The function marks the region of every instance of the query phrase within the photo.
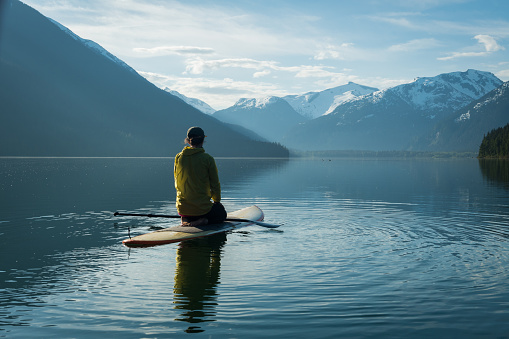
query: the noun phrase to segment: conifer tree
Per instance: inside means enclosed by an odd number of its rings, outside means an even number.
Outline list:
[[[479,158],[509,158],[509,123],[505,126],[497,129],[494,129],[484,136],[483,140],[479,148]]]

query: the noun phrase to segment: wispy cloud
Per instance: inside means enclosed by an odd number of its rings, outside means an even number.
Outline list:
[[[327,66],[323,66],[305,65],[297,67],[287,68],[287,70],[291,71],[296,72],[295,76],[298,78],[328,78],[342,76],[345,74],[331,71],[335,67]]]
[[[388,26],[394,26],[399,29],[405,34],[412,32],[427,32],[425,33],[441,36],[445,33],[450,34],[470,35],[481,34],[495,35],[501,37],[507,37],[509,34],[509,24],[508,20],[495,19],[487,18],[480,14],[474,17],[466,18],[468,17],[461,18],[453,14],[449,16],[437,15],[431,15],[425,11],[403,12],[383,12],[375,14],[361,16],[374,23],[385,24]],[[445,1],[437,0],[436,3],[437,7],[444,6]],[[408,1],[408,3],[421,3],[421,1]],[[465,1],[459,0],[458,4]],[[384,27],[379,27],[384,31]],[[454,3],[457,1],[450,1]]]
[[[416,30],[420,30],[423,28],[417,23],[411,19],[422,16],[422,14],[418,12],[392,12],[388,13],[380,13],[377,15],[369,15],[365,17],[372,21],[384,23],[396,26],[407,29]]]
[[[424,50],[437,47],[441,44],[435,39],[433,38],[428,38],[424,39],[417,39],[409,41],[405,43],[389,46],[388,50],[392,52],[409,52],[413,51]]]
[[[257,72],[256,71],[253,75],[254,78],[260,78],[271,74],[271,71],[269,70],[262,70],[264,71]]]
[[[312,18],[299,17],[302,21],[297,22],[284,17],[275,22],[271,16],[261,12],[247,12],[239,6],[233,6],[214,2],[191,3],[173,0],[162,1],[156,0],[139,1],[135,0],[110,0],[106,1],[94,0],[85,1],[79,0],[26,0],[31,4],[35,4],[47,15],[55,19],[82,37],[96,41],[119,57],[126,56],[138,57],[142,55],[148,56],[153,55],[158,56],[178,53],[183,54],[210,54],[209,46],[216,53],[224,55],[235,55],[240,49],[245,55],[268,54],[287,54],[296,49],[304,50],[312,39],[301,35],[294,35],[296,30],[303,30],[314,22]],[[176,49],[172,46],[191,47],[200,46],[199,49],[188,50],[184,49]]]
[[[249,98],[273,95],[282,96],[289,94],[286,90],[280,89],[276,84],[264,82],[260,82],[240,81],[229,78],[216,79],[196,77],[183,77],[169,76],[162,74],[147,72],[140,72],[141,75],[154,84],[161,88],[169,88],[177,91],[189,97],[200,98],[216,109],[221,109],[226,108],[232,105],[240,98]]]
[[[203,73],[207,71],[211,71],[216,70],[222,68],[238,68],[253,69],[259,71],[266,69],[278,69],[276,62],[272,61],[261,61],[253,59],[247,58],[229,58],[223,59],[207,60],[200,58],[194,58],[186,60],[186,73],[198,75]]]
[[[393,17],[378,17],[377,19],[384,22],[389,23],[394,25],[412,29],[416,28],[416,24],[415,26],[411,21],[406,18],[400,17],[399,18]]]
[[[505,69],[507,70],[502,70],[496,73],[497,74],[495,75],[504,81],[509,81],[509,69]]]
[[[478,42],[477,51],[452,52],[449,56],[437,58],[439,60],[449,60],[466,57],[480,57],[490,55],[491,53],[505,49],[504,47],[500,46],[494,38],[488,35],[477,35],[473,38],[479,41]],[[484,49],[483,51],[479,51],[479,47]]]
[[[339,45],[329,44],[323,47],[321,47],[314,57],[315,60],[325,60],[329,59],[338,60],[345,60],[353,58],[359,54],[353,43],[343,43]]]
[[[331,78],[336,78],[339,76],[344,76],[344,73],[338,72],[334,72],[334,67],[322,65],[309,65],[287,66],[281,66],[275,61],[258,60],[246,58],[230,59],[205,60],[201,58],[187,59],[186,73],[195,75],[199,75],[204,73],[209,72],[223,68],[235,68],[252,69],[258,71],[252,75],[256,78],[269,74],[273,71],[276,72],[283,72],[293,74],[294,77],[299,78],[322,78],[326,77]]]
[[[134,48],[133,50],[138,53],[145,55],[153,56],[174,55],[185,55],[214,54],[214,48],[197,47],[191,46],[157,46],[159,47],[147,48]]]

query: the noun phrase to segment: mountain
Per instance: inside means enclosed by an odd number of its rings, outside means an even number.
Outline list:
[[[296,126],[281,140],[286,147],[307,150],[371,150],[375,151],[394,150],[411,150],[417,139],[428,132],[436,123],[455,111],[502,85],[502,81],[491,73],[472,70],[464,72],[456,72],[444,74],[429,78],[418,78],[414,82],[375,92],[340,104],[332,113]]]
[[[288,154],[287,150],[278,145],[254,141],[208,115],[202,113],[178,98],[153,85],[128,66],[96,44],[81,38],[17,0],[3,1],[0,35],[0,156],[172,156],[181,150],[187,129],[195,125],[203,127],[208,136],[205,147],[208,152],[215,156],[284,156]]]
[[[235,105],[229,108],[215,112],[213,116],[224,122],[238,125],[251,130],[267,140],[274,141],[279,141],[284,134],[294,125],[305,121],[306,119],[295,111],[288,102],[279,97],[272,96],[260,99],[241,99],[236,102]]]
[[[435,151],[478,151],[484,136],[493,129],[500,128],[509,123],[509,82],[505,82],[503,85],[485,95],[481,98],[456,111],[452,114],[435,125],[433,129],[417,141],[414,147],[416,149]]]
[[[442,74],[432,78],[418,78],[413,83],[397,86],[393,90],[415,110],[431,119],[437,117],[443,113],[458,109],[472,101],[478,99],[502,84],[501,80],[497,78],[494,74],[470,69],[465,72],[457,72]]]
[[[300,95],[289,95],[283,97],[297,112],[308,119],[312,119],[331,113],[339,105],[345,102],[358,98],[358,97],[378,91],[379,89],[360,85],[350,82],[348,84],[329,89],[319,92],[310,92]]]
[[[182,94],[177,91],[169,89],[170,88],[165,88],[164,90],[173,95],[179,98],[188,104],[192,106],[202,112],[210,115],[214,113],[216,110],[214,109],[205,102],[201,100],[194,98],[190,98]]]
[[[92,40],[84,39],[75,34],[70,30],[56,21],[48,17],[49,20],[75,40],[82,43],[86,45],[97,53],[102,55],[133,73],[138,73],[124,62],[109,52],[101,46]]]

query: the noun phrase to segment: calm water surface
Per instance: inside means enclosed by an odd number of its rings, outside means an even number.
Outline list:
[[[506,162],[481,162],[474,159],[451,160],[337,159],[297,159],[285,160],[217,159],[226,209],[230,211],[256,204],[264,210],[267,222],[284,224],[277,230],[253,226],[205,239],[144,249],[127,249],[120,244],[130,229],[132,236],[176,224],[177,220],[113,217],[114,210],[175,214],[171,159],[0,159],[0,338],[87,338],[110,337],[135,338],[341,338],[509,338],[509,169]]]

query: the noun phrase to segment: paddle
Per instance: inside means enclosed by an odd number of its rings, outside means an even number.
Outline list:
[[[114,216],[130,216],[151,217],[172,218],[181,218],[181,216],[177,215],[166,215],[150,214],[146,214],[124,213],[116,212],[115,211]],[[255,221],[247,219],[235,218],[226,218],[226,222],[227,221],[250,222],[255,224],[261,226],[269,228],[276,228],[280,226],[275,224],[266,223],[259,221]]]

